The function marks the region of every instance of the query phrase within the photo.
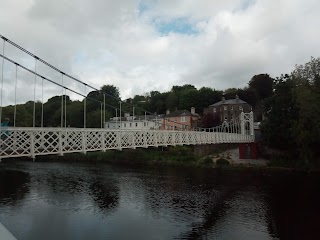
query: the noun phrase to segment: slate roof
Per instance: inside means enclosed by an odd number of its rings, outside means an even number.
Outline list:
[[[163,118],[164,114],[160,114],[156,115],[145,115],[147,116],[143,115],[135,115],[134,118],[135,116],[135,120],[144,120],[146,118],[148,120],[159,119]]]
[[[226,100],[223,100],[218,102],[211,105],[209,106],[211,107],[223,105],[229,105],[244,104],[248,104],[248,103],[240,99],[230,99]]]
[[[197,114],[192,114],[190,111],[186,110],[177,110],[169,114],[164,116],[166,118],[174,117],[187,116],[200,116]]]

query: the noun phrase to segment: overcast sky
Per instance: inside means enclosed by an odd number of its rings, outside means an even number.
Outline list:
[[[291,72],[296,64],[302,64],[310,60],[311,56],[320,57],[320,1],[314,0],[141,0],[1,0],[0,9],[0,34],[8,38],[64,71],[98,88],[106,84],[113,84],[119,88],[123,99],[155,90],[168,91],[174,85],[193,84],[198,88],[205,86],[221,90],[231,87],[244,87],[254,74],[267,73],[274,77]],[[33,76],[19,71],[18,100],[24,101],[33,99]],[[14,102],[14,66],[5,63],[4,78],[4,103]],[[34,69],[34,60],[6,45],[6,53],[16,60]],[[61,83],[61,75],[52,73],[39,64],[36,69]],[[45,85],[45,96],[61,94],[61,89]],[[83,86],[64,80],[69,86],[83,92]],[[36,99],[41,101],[41,82],[38,78]],[[0,42],[1,52],[3,43]]]

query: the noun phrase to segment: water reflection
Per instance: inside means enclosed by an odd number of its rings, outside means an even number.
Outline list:
[[[104,211],[111,210],[117,206],[119,202],[119,190],[117,186],[117,185],[111,183],[109,179],[109,181],[107,181],[101,178],[90,184],[89,190],[90,188],[90,193],[89,193],[92,197],[94,201],[100,209]]]
[[[26,194],[29,190],[29,188],[28,184],[30,180],[29,175],[28,173],[20,171],[8,170],[0,170],[0,204],[7,205],[14,205],[20,200],[24,199],[24,198]]]
[[[275,173],[266,178],[266,183],[268,187],[268,195],[266,195],[266,199],[269,208],[268,215],[269,222],[268,225],[269,230],[273,235],[277,236],[281,239],[319,239],[320,237],[319,221],[320,211],[320,193],[319,189],[320,179],[319,175],[283,173]]]
[[[320,236],[317,224],[320,211],[319,178],[301,175],[270,174],[247,170],[237,171],[163,167],[146,168],[124,167],[112,167],[108,165],[55,163],[22,163],[15,166],[5,166],[0,173],[0,219],[18,239],[158,239],[307,239],[316,239]]]

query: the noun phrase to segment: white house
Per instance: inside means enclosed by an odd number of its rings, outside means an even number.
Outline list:
[[[150,129],[156,129],[156,130],[160,129],[162,120],[162,115],[152,115],[132,116],[128,115],[130,114],[125,114],[125,116],[120,119],[120,117],[114,117],[109,120],[111,121],[104,122],[104,128],[107,129],[113,129],[132,130],[141,129],[145,130]]]

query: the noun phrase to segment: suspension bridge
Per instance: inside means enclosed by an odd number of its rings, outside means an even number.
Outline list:
[[[121,150],[127,148],[142,148],[166,146],[211,144],[232,143],[249,143],[254,142],[253,113],[242,113],[232,121],[213,128],[198,128],[188,131],[184,129],[162,130],[158,128],[150,129],[104,129],[103,124],[106,120],[106,107],[110,107],[118,111],[121,119],[121,100],[119,101],[120,107],[109,105],[106,101],[107,93],[103,93],[103,101],[98,101],[101,107],[101,128],[86,128],[86,111],[87,99],[90,99],[86,94],[87,89],[90,88],[96,91],[101,91],[94,87],[62,71],[8,39],[1,35],[0,37],[3,41],[2,53],[0,55],[2,59],[1,70],[0,123],[4,120],[3,112],[4,78],[5,66],[13,65],[15,70],[15,77],[10,81],[15,83],[14,96],[14,103],[13,126],[5,126],[5,124],[1,124],[0,131],[0,158],[30,157],[34,159],[37,156],[42,155],[57,154],[61,156],[67,153],[72,153],[77,152],[86,153],[92,151],[105,151],[113,149]],[[34,83],[33,120],[32,127],[22,127],[16,126],[17,86],[17,75],[18,69],[34,75]],[[61,122],[60,127],[48,127],[44,126],[43,94],[45,84],[52,84],[61,89]],[[66,90],[83,98],[83,128],[75,128],[67,125],[66,112]],[[7,43],[18,50],[23,52],[30,56],[35,62],[34,70],[6,55],[5,48]],[[36,87],[37,79],[41,79],[41,95],[42,99],[41,118],[39,126],[36,126]],[[58,73],[61,77],[60,82],[37,72],[37,63],[41,63]],[[84,86],[84,94],[70,87],[64,82],[64,78],[70,79]]]

